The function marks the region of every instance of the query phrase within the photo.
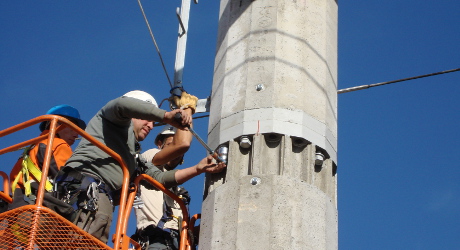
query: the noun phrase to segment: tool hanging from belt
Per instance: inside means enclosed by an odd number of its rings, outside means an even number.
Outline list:
[[[54,190],[57,194],[58,198],[71,205],[77,210],[79,205],[84,209],[91,211],[96,211],[98,208],[99,192],[106,193],[110,201],[113,202],[113,192],[105,183],[95,176],[88,173],[82,173],[70,167],[64,167],[59,173],[56,178]],[[81,192],[86,192],[85,202],[82,204],[76,204]]]

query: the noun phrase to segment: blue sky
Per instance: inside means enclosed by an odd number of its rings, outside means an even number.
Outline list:
[[[459,135],[457,128],[460,121],[460,72],[457,72],[339,95],[338,180],[339,249],[458,249],[460,245],[460,192]],[[138,5],[136,1],[1,1],[0,6],[0,108],[0,130],[43,114],[54,105],[66,103],[79,109],[83,119],[87,121],[108,101],[134,89],[140,89],[151,93],[159,101],[169,96],[169,86]],[[456,68],[460,68],[460,27],[459,2],[452,0],[424,1],[339,1],[339,40],[338,45],[339,89],[392,80]],[[219,7],[219,0],[203,1],[191,6],[189,35],[184,74],[184,87],[191,93],[201,98],[207,97],[211,90]],[[171,79],[173,75],[178,24],[174,11],[181,1],[142,1]],[[200,176],[184,185],[192,194],[192,214],[200,211],[203,183]],[[0,139],[1,148],[37,135],[39,131],[36,127]],[[185,167],[197,162],[207,153],[195,139],[185,161]],[[0,156],[2,171],[9,172],[20,152]],[[194,121],[196,130],[204,138],[207,133],[207,118]],[[145,150],[153,146],[155,129],[143,144]],[[130,233],[134,228],[134,223],[130,222]]]

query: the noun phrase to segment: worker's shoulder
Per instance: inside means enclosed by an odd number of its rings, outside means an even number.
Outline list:
[[[63,150],[70,150],[71,152],[71,146],[63,139],[56,137],[54,137],[52,143],[52,151],[54,151],[58,149],[62,151]],[[30,154],[35,154],[39,151],[45,152],[48,142],[48,138],[46,138],[44,139],[33,146],[30,151]]]
[[[153,148],[151,149],[150,149],[141,154],[145,160],[146,159],[149,162],[151,162],[153,158],[153,157],[161,150],[157,148]]]

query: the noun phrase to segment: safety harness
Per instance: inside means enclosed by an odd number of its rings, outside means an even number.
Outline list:
[[[25,148],[22,156],[22,167],[12,184],[12,192],[14,193],[15,190],[21,176],[22,176],[25,195],[27,197],[31,200],[35,200],[35,198],[32,194],[31,183],[36,181],[40,182],[42,178],[42,172],[36,165],[32,160],[29,155],[30,151],[35,145]],[[53,184],[47,179],[45,185],[45,191],[51,192],[53,188]],[[30,175],[32,175],[35,179],[31,178]]]
[[[158,222],[156,226],[152,224],[142,229],[136,229],[136,232],[130,237],[134,240],[138,242],[143,250],[148,249],[150,244],[158,243],[165,245],[167,250],[175,250],[179,249],[180,235],[180,229],[182,222],[182,217],[174,215],[171,207],[174,200],[166,194],[163,194],[163,216]],[[190,197],[187,190],[182,187],[175,187],[169,190],[180,197],[184,202],[187,207],[187,209],[190,202]],[[175,220],[179,227],[178,229],[165,228],[165,224],[171,220]],[[137,207],[139,208],[143,206],[143,202],[142,205]],[[193,237],[191,236],[192,241],[193,243]],[[189,231],[190,236],[191,235],[191,231]],[[140,195],[139,193],[136,197]]]

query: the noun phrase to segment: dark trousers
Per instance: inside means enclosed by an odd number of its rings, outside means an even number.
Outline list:
[[[110,231],[110,227],[111,225],[114,208],[111,202],[107,193],[103,192],[99,192],[98,209],[95,211],[89,211],[80,207],[77,211],[78,218],[75,224],[79,227],[93,236],[101,240],[102,242],[107,243]],[[85,200],[79,200],[79,202],[85,202]]]

